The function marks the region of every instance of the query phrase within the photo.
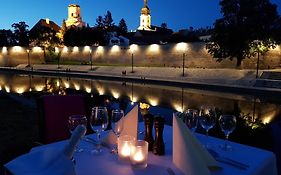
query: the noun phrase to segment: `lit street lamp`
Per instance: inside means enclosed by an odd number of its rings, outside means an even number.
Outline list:
[[[131,55],[131,73],[134,73],[133,67],[134,61],[134,53],[137,49],[137,45],[136,44],[132,44],[130,47]]]
[[[176,47],[176,50],[180,51],[181,53],[182,51],[182,75],[184,78],[185,74],[185,59],[186,53],[185,53],[187,49],[187,43],[181,42],[182,43],[178,43]]]
[[[27,67],[28,67],[32,66],[30,64],[30,50],[29,49],[25,50],[27,51],[28,60],[28,64]]]

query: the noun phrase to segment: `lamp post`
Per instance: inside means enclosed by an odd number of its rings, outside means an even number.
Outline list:
[[[90,67],[91,65],[90,70],[93,70],[93,66],[92,55],[92,49],[90,49],[89,53],[90,51]]]
[[[185,71],[184,73],[185,69],[185,53],[183,51],[182,62],[182,75],[184,78],[185,75]]]
[[[27,51],[28,60],[28,64],[27,67],[28,67],[32,66],[30,64],[30,50],[29,49],[25,50]]]
[[[131,55],[131,73],[134,73],[134,68],[133,70],[134,64],[134,54],[137,49],[137,45],[136,44],[132,44],[130,47]]]
[[[257,50],[258,56],[257,61],[256,74],[256,80],[258,78],[259,64],[259,59],[260,55],[259,46],[258,48],[258,52]]]

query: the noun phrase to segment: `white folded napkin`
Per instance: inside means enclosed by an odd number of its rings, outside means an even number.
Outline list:
[[[78,144],[81,138],[86,132],[86,128],[80,124],[75,130],[72,135],[70,140],[67,144],[64,149],[48,148],[30,152],[15,159],[5,165],[5,166],[12,174],[17,175],[49,175],[53,174],[58,175],[76,175],[73,163],[70,159],[72,158],[76,145]]]
[[[187,126],[184,124],[182,120],[174,115],[173,118],[173,163],[186,175],[209,175],[210,173],[209,169],[207,168],[214,169],[219,167],[217,162],[201,144],[189,130]]]
[[[139,108],[137,104],[131,111],[127,113],[127,114],[123,119],[123,129],[120,135],[129,135],[135,137],[133,138],[137,138],[138,134],[138,112]],[[110,145],[116,144],[117,142],[117,137],[113,132],[111,129],[105,138],[104,137],[103,143]]]

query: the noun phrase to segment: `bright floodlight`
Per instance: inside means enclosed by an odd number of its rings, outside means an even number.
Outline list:
[[[176,50],[178,51],[185,52],[187,49],[187,43],[181,42],[182,43],[178,43],[176,46]]]
[[[138,50],[138,45],[134,44],[130,45],[130,50],[133,54],[134,53]]]
[[[160,48],[161,47],[157,44],[152,44],[151,46],[150,44],[149,51],[152,52],[159,52]]]

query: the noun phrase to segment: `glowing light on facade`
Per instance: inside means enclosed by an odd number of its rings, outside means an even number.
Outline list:
[[[2,50],[2,54],[6,54],[8,51],[7,47],[3,47]]]
[[[76,45],[73,49],[73,53],[75,53],[79,52],[79,49]]]
[[[44,87],[46,86],[42,85],[35,85],[35,90],[39,92],[44,90]]]
[[[19,87],[15,89],[16,93],[21,94],[25,92],[26,91],[25,87]]]
[[[23,48],[19,46],[15,46],[12,48],[13,52],[14,52],[18,53],[23,52]]]
[[[68,51],[68,49],[65,45],[62,51],[63,53],[67,53]]]
[[[130,52],[132,53],[136,53],[134,52],[138,51],[138,47],[139,49],[138,45],[134,44],[133,44],[131,45],[130,46]]]
[[[99,87],[98,86],[97,90],[99,94],[100,95],[104,95],[105,94],[105,90],[103,88]]]
[[[98,54],[103,54],[104,53],[104,49],[103,46],[98,46],[96,52]]]
[[[41,47],[33,47],[32,52],[37,53],[39,53],[43,51]]]
[[[188,47],[187,43],[182,42],[177,44],[176,43],[175,49],[176,47],[176,51],[183,52],[187,51]]]
[[[153,44],[149,46],[149,52],[158,53],[160,52],[160,46],[157,44]]]
[[[85,53],[89,53],[91,51],[91,47],[89,46],[85,46],[83,52]]]
[[[116,92],[117,91],[112,91],[112,96],[116,99],[118,99],[120,97],[120,93]]]
[[[59,53],[59,48],[57,47],[55,47],[55,53]]]
[[[116,53],[120,52],[120,47],[118,45],[114,45],[113,47],[112,45],[111,51],[112,53]]]

